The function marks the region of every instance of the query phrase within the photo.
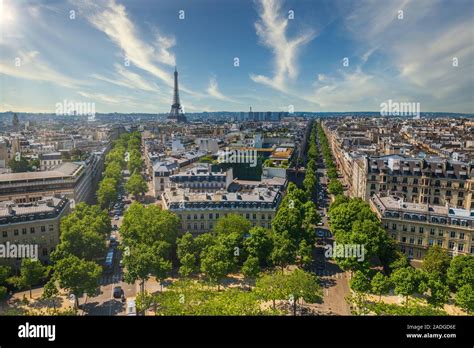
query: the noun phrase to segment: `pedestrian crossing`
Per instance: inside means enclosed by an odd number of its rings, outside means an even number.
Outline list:
[[[337,279],[342,279],[344,278],[349,279],[349,276],[345,273],[338,272],[329,270],[316,270],[315,273],[320,277],[327,277]]]
[[[121,280],[121,276],[118,274],[114,275],[102,275],[102,276],[100,280],[100,285],[104,285],[114,283],[119,283]]]

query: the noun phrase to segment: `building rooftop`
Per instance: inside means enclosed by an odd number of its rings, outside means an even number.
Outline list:
[[[83,166],[81,163],[75,162],[64,162],[56,167],[52,170],[46,171],[32,172],[16,173],[0,174],[0,183],[6,183],[14,181],[37,180],[50,179],[68,177],[74,177]]]

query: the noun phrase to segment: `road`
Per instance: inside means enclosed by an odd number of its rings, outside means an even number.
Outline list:
[[[323,314],[342,315],[350,315],[350,309],[345,299],[350,293],[348,281],[350,274],[340,269],[333,259],[325,255],[326,250],[326,245],[332,245],[334,241],[333,236],[330,234],[327,213],[330,203],[330,197],[327,192],[327,186],[328,180],[324,163],[318,161],[316,173],[319,177],[317,188],[317,201],[319,212],[322,217],[322,225],[316,228],[317,233],[321,233],[325,236],[318,238],[317,244],[313,256],[313,260],[312,271],[319,276],[321,286],[323,287],[323,303],[313,305],[317,311]]]

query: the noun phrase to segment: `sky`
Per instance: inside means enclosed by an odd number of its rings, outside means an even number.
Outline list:
[[[326,112],[337,111],[379,111],[385,101],[420,103],[421,112],[449,112],[474,113],[474,0],[254,0],[50,0],[0,0],[0,111],[35,112],[55,112],[57,103],[71,102],[94,103],[96,112],[135,112],[158,113],[169,112],[172,101],[174,67],[178,68],[181,103],[185,112],[221,111],[287,111],[292,107],[296,111]]]

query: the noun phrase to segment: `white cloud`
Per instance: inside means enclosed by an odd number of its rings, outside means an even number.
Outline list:
[[[260,16],[260,20],[255,23],[256,32],[262,44],[271,49],[274,56],[274,73],[273,77],[269,77],[261,75],[250,75],[251,79],[255,82],[263,84],[283,92],[288,91],[288,82],[295,79],[298,75],[298,69],[297,60],[300,49],[315,37],[314,31],[305,31],[292,38],[287,38],[288,20],[280,13],[281,3],[279,0],[261,0]]]
[[[209,82],[209,85],[207,89],[207,93],[212,97],[219,100],[224,101],[230,102],[234,102],[236,101],[231,98],[226,96],[219,91],[217,81],[215,77],[212,77]]]
[[[53,69],[46,63],[41,60],[39,51],[31,50],[33,51],[19,51],[16,58],[0,61],[0,74],[8,75],[17,78],[54,83],[64,87],[76,87],[80,85],[85,85],[86,83],[69,77]]]
[[[141,40],[134,24],[129,18],[126,10],[124,6],[116,3],[115,0],[110,0],[102,7],[89,1],[83,1],[81,4],[81,10],[86,14],[89,21],[94,27],[103,32],[119,47],[123,50],[124,55],[128,58],[133,65],[153,75],[161,80],[169,86],[173,86],[173,81],[172,74],[157,65],[158,63],[168,65],[175,65],[175,55],[168,50],[175,45],[175,39],[161,35],[156,31],[155,47]]]
[[[140,75],[133,72],[129,69],[117,63],[114,65],[116,72],[114,78],[110,78],[97,74],[92,74],[91,76],[99,80],[105,81],[119,86],[134,89],[138,89],[151,92],[155,92],[160,89],[155,85],[151,83],[146,80]]]

